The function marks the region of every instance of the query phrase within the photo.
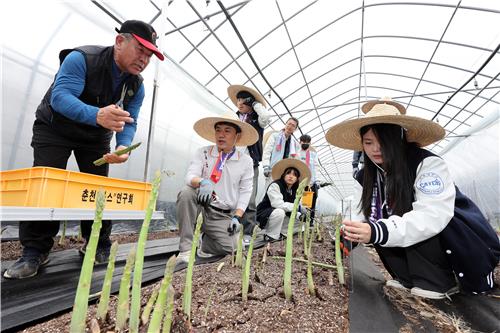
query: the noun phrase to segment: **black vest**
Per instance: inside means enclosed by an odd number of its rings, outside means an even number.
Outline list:
[[[254,163],[254,167],[258,166],[260,161],[262,160],[263,146],[262,148],[263,135],[264,129],[260,125],[258,121],[259,117],[256,111],[254,111],[250,113],[249,112],[246,122],[250,124],[251,126],[255,128],[258,133],[259,137],[258,141],[252,145],[247,147],[249,151],[249,153],[252,158]],[[242,114],[238,111],[237,114],[239,116]]]
[[[130,101],[138,90],[143,80],[140,75],[128,75],[113,92],[113,78],[112,74],[113,58],[113,46],[107,47],[90,45],[78,47],[74,49],[65,49],[60,52],[59,57],[61,65],[67,55],[73,51],[78,51],[84,55],[86,64],[86,76],[84,89],[79,97],[78,97],[83,103],[101,108],[119,101],[123,85],[127,84],[127,91],[123,103],[123,108],[126,110]],[[113,132],[100,126],[94,126],[81,123],[72,120],[54,110],[50,104],[51,95],[55,80],[49,88],[36,111],[36,119],[48,125],[56,132],[60,135],[75,141],[84,142],[100,143],[104,146],[109,145]]]
[[[272,212],[275,208],[271,206],[271,203],[267,191],[269,187],[266,189],[266,193],[262,201],[258,204],[256,218],[261,228],[264,228],[267,223],[268,219]],[[275,183],[278,184],[281,193],[285,202],[293,203],[295,200],[297,187],[292,187],[291,193],[287,190],[287,186],[283,179],[278,179],[270,184],[269,186]],[[291,212],[287,212],[286,215],[289,216],[291,215]]]

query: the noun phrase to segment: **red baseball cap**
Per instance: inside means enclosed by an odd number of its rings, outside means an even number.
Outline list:
[[[137,41],[146,48],[153,52],[160,60],[164,61],[164,56],[160,50],[159,51],[155,43],[157,36],[156,32],[152,26],[142,21],[136,20],[127,20],[122,24],[120,29],[114,28],[119,33],[128,33],[132,34]]]

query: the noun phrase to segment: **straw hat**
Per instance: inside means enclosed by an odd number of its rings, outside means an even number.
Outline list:
[[[237,103],[237,94],[241,91],[246,91],[253,95],[255,99],[265,107],[267,106],[266,102],[262,95],[254,89],[247,87],[243,85],[232,85],[227,88],[228,95],[231,100],[236,107]]]
[[[237,126],[241,129],[240,138],[236,142],[236,146],[248,146],[253,144],[258,141],[259,136],[257,131],[249,124],[241,121],[232,117],[207,117],[199,120],[192,126],[198,135],[211,142],[216,143],[215,136],[215,125],[218,123],[223,122],[235,124]]]
[[[365,126],[375,124],[395,124],[403,127],[406,131],[407,141],[417,143],[423,147],[440,140],[444,137],[445,131],[439,124],[419,117],[407,116],[405,108],[400,104],[391,100],[390,98],[384,97],[382,99],[368,102],[362,106],[362,111],[367,115],[359,118],[345,121],[331,127],[327,132],[325,136],[326,140],[331,144],[338,147],[358,151],[362,151],[363,147],[361,142],[360,129]]]
[[[305,178],[309,178],[310,180],[311,175],[310,171],[306,164],[300,160],[291,158],[287,158],[279,161],[272,168],[272,179],[275,180],[279,179],[283,173],[287,168],[292,167],[296,169],[300,172],[300,176],[298,180],[299,182]]]

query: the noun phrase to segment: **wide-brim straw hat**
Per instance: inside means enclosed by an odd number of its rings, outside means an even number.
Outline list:
[[[228,95],[231,100],[236,107],[237,105],[237,94],[241,91],[246,91],[253,95],[256,101],[260,103],[265,107],[267,106],[266,102],[263,96],[258,92],[254,89],[243,85],[232,85],[227,88]]]
[[[365,116],[355,119],[342,122],[330,128],[325,135],[326,140],[331,144],[338,147],[362,152],[363,148],[361,140],[360,129],[365,126],[375,124],[394,124],[403,127],[406,131],[407,142],[416,142],[421,148],[440,140],[445,136],[445,132],[444,128],[435,122],[418,117],[407,116],[404,106],[386,97],[379,100],[370,101],[363,105],[362,109],[366,114]]]
[[[207,140],[211,142],[216,143],[215,132],[215,125],[220,122],[231,123],[237,126],[241,129],[240,137],[236,142],[236,146],[247,146],[252,145],[258,141],[259,137],[258,133],[251,125],[247,123],[231,117],[207,117],[199,120],[195,123],[193,127],[197,134]]]
[[[279,179],[283,173],[287,168],[292,167],[298,170],[300,174],[300,176],[298,180],[299,182],[306,178],[310,179],[311,175],[310,171],[306,164],[300,160],[291,158],[287,158],[279,161],[273,166],[271,175],[273,180]]]

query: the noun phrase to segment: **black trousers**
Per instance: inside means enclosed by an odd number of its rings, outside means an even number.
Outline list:
[[[313,194],[310,217],[311,217],[311,224],[312,226],[314,222],[315,212],[315,208],[318,195],[319,186],[314,185],[312,186],[307,186],[306,189],[308,191],[312,191],[313,193]]]
[[[56,133],[47,125],[36,120],[33,129],[32,146],[34,150],[34,159],[33,166],[42,166],[66,169],[68,160],[71,154],[74,153],[78,165],[81,172],[104,176],[108,176],[109,165],[95,166],[92,162],[99,158],[104,154],[110,151],[109,142],[105,143],[81,143],[61,136]],[[19,238],[22,245],[42,252],[49,252],[54,243],[53,238],[58,234],[60,221],[21,221],[19,227]],[[99,246],[109,246],[111,243],[109,237],[111,233],[112,225],[110,220],[103,220],[99,241]],[[81,226],[82,236],[87,240],[89,239],[93,221],[81,221]]]
[[[446,257],[445,252],[440,242],[439,235],[406,248],[396,247],[383,247],[376,245],[375,247],[385,267],[392,277],[398,280],[407,288],[418,287],[427,290],[439,292],[445,292],[457,285],[456,279],[451,267]]]

